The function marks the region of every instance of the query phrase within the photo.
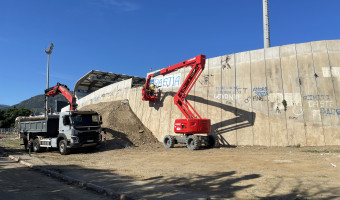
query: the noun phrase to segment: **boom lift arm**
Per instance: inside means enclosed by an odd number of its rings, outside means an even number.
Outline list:
[[[207,146],[211,146],[213,141],[212,137],[202,136],[197,137],[194,134],[202,133],[207,134],[210,132],[210,119],[202,119],[201,117],[193,107],[187,100],[186,98],[192,88],[201,74],[204,69],[206,57],[203,55],[198,55],[198,56],[174,65],[170,66],[159,71],[155,73],[148,75],[146,83],[142,91],[143,96],[142,100],[149,101],[159,101],[159,95],[155,93],[152,95],[149,94],[151,78],[160,75],[166,75],[175,71],[182,68],[191,66],[193,68],[191,70],[185,79],[177,93],[174,96],[174,103],[180,110],[187,119],[176,119],[174,126],[174,132],[177,133],[184,134],[181,136],[171,136],[167,135],[164,139],[164,146],[167,148],[172,148],[175,143],[185,143],[188,148],[192,150],[198,149],[202,141]]]
[[[58,82],[56,86],[49,88],[45,90],[45,95],[47,96],[51,96],[53,97],[61,93],[63,94],[63,95],[68,101],[70,105],[70,110],[77,110],[77,105],[75,96],[71,93],[67,86]]]
[[[142,91],[143,96],[142,100],[151,101],[158,101],[159,99],[157,95],[150,95],[149,90],[150,92],[150,84],[151,78],[159,75],[163,75],[163,76],[178,70],[179,69],[192,66],[192,68],[185,80],[182,84],[180,88],[174,97],[174,102],[178,107],[187,119],[192,118],[197,118],[202,119],[199,114],[198,114],[187,100],[186,98],[188,94],[199,77],[204,69],[205,65],[205,61],[206,57],[204,55],[200,55],[193,58],[163,69],[155,73],[148,75],[146,83]]]

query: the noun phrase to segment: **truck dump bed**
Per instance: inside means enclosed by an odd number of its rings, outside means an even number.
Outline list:
[[[19,132],[22,133],[28,132],[30,133],[34,133],[38,136],[51,137],[55,137],[58,135],[59,119],[59,115],[49,115],[47,121],[45,118],[38,120],[36,118],[32,118],[32,121],[28,121],[30,120],[26,118],[25,120],[19,122]]]

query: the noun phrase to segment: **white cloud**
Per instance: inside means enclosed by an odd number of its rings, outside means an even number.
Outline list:
[[[137,4],[124,0],[101,0],[102,4],[104,4],[104,6],[114,7],[120,10],[128,12],[129,11],[134,11],[139,9],[139,6]]]

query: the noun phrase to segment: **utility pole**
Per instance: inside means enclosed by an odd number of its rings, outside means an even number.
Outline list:
[[[264,39],[264,48],[269,48],[271,46],[270,43],[270,37],[269,20],[269,15],[268,4],[268,0],[263,0],[263,23]]]
[[[49,61],[50,55],[52,52],[54,46],[52,42],[49,47],[49,49],[45,49],[45,53],[48,55],[47,60],[47,76],[46,89],[50,88],[49,87]],[[48,104],[47,102],[48,98],[45,93],[45,117],[47,120],[48,114]]]

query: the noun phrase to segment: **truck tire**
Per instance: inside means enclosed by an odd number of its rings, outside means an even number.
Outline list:
[[[40,152],[41,151],[40,142],[38,138],[37,138],[33,140],[33,151],[36,152]]]
[[[195,135],[191,135],[187,137],[186,141],[186,145],[189,150],[196,150],[200,148],[200,142],[199,138]]]
[[[166,135],[163,140],[163,144],[165,148],[173,148],[175,143],[175,141],[174,137],[170,136],[171,135]]]
[[[67,142],[65,140],[61,140],[59,143],[59,151],[61,155],[68,155],[70,153],[70,149],[68,148],[67,147]]]

